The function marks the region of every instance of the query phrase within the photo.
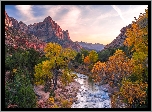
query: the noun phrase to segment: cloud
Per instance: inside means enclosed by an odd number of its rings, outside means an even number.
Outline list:
[[[123,16],[122,15],[121,10],[115,5],[110,5],[112,6],[115,11],[116,9],[116,11],[119,15],[125,24],[127,25],[127,23]]]
[[[32,6],[30,5],[17,5],[15,6],[17,10],[18,10],[20,15],[21,15],[21,17],[24,21],[25,22],[30,21],[34,19],[35,19],[34,16],[34,14],[32,13],[34,13],[32,9]]]
[[[147,10],[148,5],[144,5],[140,6],[136,5],[132,5],[128,8],[130,9],[127,9],[127,10],[123,12],[123,17],[126,18],[127,23],[130,24],[133,20],[134,22],[134,17],[138,18],[140,14],[140,13],[144,13],[145,11],[146,8]]]
[[[80,10],[76,7],[68,7],[68,11],[69,9],[68,13],[65,14],[64,17],[60,18],[62,19],[61,22],[68,23],[70,27],[71,26],[75,26],[78,22],[79,16],[80,14]]]
[[[54,21],[64,30],[68,30],[70,36],[73,41],[85,41],[85,40],[90,42],[92,41],[96,43],[99,42],[104,44],[109,43],[120,34],[120,29],[126,25],[130,24],[134,19],[133,17],[138,16],[143,8],[142,6],[129,6],[129,7],[125,5],[123,6],[120,5],[119,7],[114,5],[110,6],[111,5],[16,5],[15,8],[17,9],[18,17],[20,17],[21,18],[17,20],[20,20],[27,24],[27,25],[36,23],[41,22],[48,16],[51,16]]]

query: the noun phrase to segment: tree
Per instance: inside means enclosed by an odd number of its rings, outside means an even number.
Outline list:
[[[127,37],[124,43],[127,47],[133,46],[132,48],[132,52],[133,50],[134,52],[132,56],[132,60],[135,66],[133,67],[134,73],[138,79],[139,80],[148,79],[148,75],[146,71],[147,71],[148,67],[147,64],[148,66],[148,9],[146,9],[144,14],[141,15],[137,20],[137,21],[132,23],[132,27],[129,29],[127,31],[126,35]]]
[[[74,61],[81,64],[82,62],[82,57],[81,53],[77,53],[77,54]]]
[[[97,79],[94,81],[100,82],[101,80],[106,82],[110,84],[112,86],[116,86],[120,85],[121,81],[124,77],[129,77],[132,72],[132,62],[131,64],[130,59],[127,58],[123,51],[118,49],[118,51],[117,49],[113,56],[110,56],[107,62],[103,62],[103,63],[99,61],[100,62],[95,63],[93,68],[92,71],[94,79]]]
[[[131,72],[129,77],[127,78],[123,78],[122,83],[122,87],[121,85],[120,90],[117,94],[115,99],[117,99],[117,95],[121,96],[122,98],[123,100],[124,98],[125,103],[127,103],[130,108],[135,108],[139,107],[139,108],[143,107],[147,107],[148,103],[148,82],[147,84],[148,78],[148,38],[148,9],[145,10],[146,13],[139,17],[136,22],[133,22],[131,28],[127,29],[126,35],[127,37],[125,41],[124,40],[124,45],[125,45],[129,48],[130,48],[132,53],[130,61],[132,64],[132,72]]]
[[[88,50],[82,49],[81,49],[80,53],[84,55],[84,57],[88,56],[89,52]]]
[[[110,48],[106,49],[101,50],[103,51],[98,52],[98,59],[99,57],[98,61],[104,62],[108,61],[108,58],[114,54],[116,50],[115,48],[112,49]]]
[[[92,73],[92,78],[93,78],[95,82],[101,82],[101,80],[105,79],[106,75],[105,74],[106,68],[106,64],[104,61],[103,63],[99,61],[96,63],[95,63],[91,71]]]
[[[84,57],[88,56],[89,52],[88,50],[82,49],[81,50],[81,51],[77,53],[77,54],[74,61],[80,64],[82,64],[84,61]]]
[[[107,69],[107,75],[110,79],[111,81],[109,82],[111,86],[112,85],[114,84],[115,86],[119,85],[123,78],[126,78],[130,76],[132,72],[132,66],[133,66],[131,61],[129,61],[131,60],[127,58],[123,51],[118,49],[118,51],[117,49],[113,56],[109,57],[108,61],[106,63],[107,67],[106,71]]]
[[[68,77],[72,73],[69,70],[70,65],[70,61],[73,60],[76,55],[75,51],[69,48],[62,48],[59,44],[55,43],[48,43],[44,49],[45,55],[48,59],[44,61],[41,62],[43,63],[39,63],[39,64],[35,66],[35,80],[36,84],[44,84],[49,88],[53,81],[54,88],[53,86],[53,90],[57,89],[56,88],[58,77],[59,74],[63,74],[62,77],[63,78]],[[68,83],[71,81],[67,81]],[[60,80],[64,81],[62,79]]]
[[[135,108],[140,105],[143,104],[147,103],[146,102],[145,100],[146,100],[147,93],[146,93],[148,86],[148,84],[146,83],[141,82],[137,81],[136,82],[132,82],[128,80],[123,80],[122,83],[122,85],[120,89],[120,93],[118,94],[121,94],[124,98],[126,102],[130,108]]]
[[[93,65],[98,59],[98,55],[96,51],[92,50],[93,51],[90,51],[88,56],[84,57],[84,61],[83,59],[84,63],[84,65],[85,63],[88,69],[89,72],[92,68],[93,66]],[[83,54],[83,56],[84,56],[84,55]]]
[[[91,63],[95,63],[98,59],[98,55],[96,51],[93,50],[89,52],[89,58]]]
[[[89,56],[86,56],[84,59],[84,64],[89,65],[91,62]]]
[[[31,85],[30,80],[28,76],[29,76],[27,71],[23,69],[22,71],[19,67],[15,73],[14,77],[14,81],[10,82],[6,82],[5,89],[5,107],[10,109],[11,105],[16,105],[17,108],[35,108],[36,106],[36,99],[35,92],[34,94],[32,83]]]

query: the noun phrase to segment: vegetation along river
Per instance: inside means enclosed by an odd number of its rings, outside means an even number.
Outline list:
[[[77,97],[78,98],[77,101],[72,104],[72,108],[111,108],[111,101],[109,96],[108,95],[107,89],[102,87],[102,85],[98,85],[94,83],[90,80],[89,80],[88,76],[81,74],[77,73],[78,78],[76,79],[75,80],[81,84],[81,87],[78,92]]]

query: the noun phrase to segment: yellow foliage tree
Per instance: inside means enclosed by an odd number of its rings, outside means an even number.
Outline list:
[[[96,63],[95,63],[91,71],[92,73],[92,78],[93,78],[95,82],[99,82],[106,77],[105,73],[106,69],[106,63],[105,62],[103,63],[99,61]]]
[[[41,63],[35,66],[35,83],[38,84],[44,84],[49,87],[53,81],[54,89],[55,91],[56,87],[59,73],[60,74],[63,74],[63,76],[61,75],[64,80],[61,79],[61,81],[65,84],[71,83],[69,82],[72,81],[72,76],[69,74],[73,74],[70,72],[69,65],[71,60],[73,60],[76,54],[77,53],[73,50],[69,48],[62,48],[59,44],[55,43],[48,43],[44,49],[45,55],[48,59],[49,60],[44,61]],[[65,77],[68,77],[66,78],[65,80]],[[67,80],[66,80],[67,78],[69,79]],[[63,69],[62,71],[60,70]]]
[[[87,65],[91,64],[90,63],[90,59],[89,56],[86,56],[84,59],[84,63]]]

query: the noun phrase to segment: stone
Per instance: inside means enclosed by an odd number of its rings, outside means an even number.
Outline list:
[[[88,108],[88,106],[86,105],[84,105],[84,108]]]
[[[77,104],[81,102],[78,100],[74,103]]]
[[[103,91],[108,92],[108,89],[104,88],[103,87]]]
[[[105,99],[99,98],[99,102],[103,102],[104,100]]]

